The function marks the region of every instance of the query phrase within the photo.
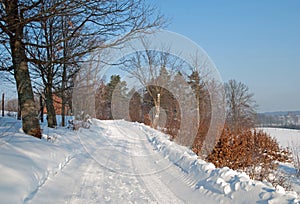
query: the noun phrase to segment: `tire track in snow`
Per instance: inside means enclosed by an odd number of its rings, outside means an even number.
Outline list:
[[[161,180],[159,177],[159,174],[151,173],[147,173],[152,168],[156,161],[148,160],[149,157],[146,155],[150,155],[153,153],[148,151],[146,152],[144,151],[148,148],[145,148],[146,137],[144,137],[144,133],[135,128],[129,132],[129,128],[124,128],[120,123],[119,126],[119,132],[124,135],[125,133],[131,136],[129,137],[138,138],[130,145],[130,149],[133,153],[138,151],[142,153],[146,157],[141,160],[137,159],[142,155],[131,155],[130,159],[137,174],[136,175],[142,182],[158,203],[172,203],[177,204],[183,203]]]
[[[76,204],[81,203],[121,203],[130,203],[134,202],[139,203],[150,203],[153,199],[150,192],[145,189],[137,177],[126,173],[128,169],[127,167],[131,165],[130,159],[124,160],[120,156],[125,152],[119,151],[114,151],[114,153],[110,152],[109,145],[99,138],[95,137],[92,138],[94,145],[99,146],[99,150],[95,149],[91,152],[91,160],[87,166],[86,170],[82,174],[82,178],[78,186],[73,190],[73,194],[68,203]],[[106,131],[107,137],[116,137],[111,134],[116,133],[113,127],[108,127]],[[124,140],[118,146],[118,148],[128,150],[128,141]],[[122,172],[114,171],[110,168],[118,167],[115,162],[119,162]],[[98,133],[92,130],[89,132],[95,134]],[[87,142],[86,144],[91,144]],[[132,166],[129,168],[132,169]]]
[[[119,162],[127,163],[128,164],[124,166],[130,166],[130,167],[126,169],[124,168],[117,171],[112,170],[108,172],[114,175],[111,176],[121,177],[120,178],[131,181],[127,184],[131,185],[130,187],[131,189],[132,187],[134,192],[129,193],[132,194],[137,194],[135,195],[129,195],[129,200],[126,201],[129,203],[158,203],[155,199],[152,192],[147,188],[143,180],[138,176],[136,176],[135,169],[134,165],[130,156],[128,157],[130,158],[123,160],[119,160]],[[132,151],[132,146],[134,141],[130,140],[128,140],[124,134],[124,132],[121,132],[118,126],[113,125],[108,127],[110,134],[115,133],[120,133],[117,135],[121,135],[124,140],[123,146],[126,152],[129,153]],[[106,162],[108,166],[112,166],[111,161],[112,163],[112,159],[110,159]],[[124,154],[124,152],[120,151],[115,152],[119,154]],[[122,202],[125,202],[126,199],[122,198]],[[111,157],[115,157],[115,155],[111,155]],[[120,202],[120,200],[117,201]]]
[[[93,204],[102,199],[102,185],[104,176],[104,172],[102,168],[92,159],[88,159],[87,164],[88,165],[83,165],[86,167],[82,174],[82,177],[80,182],[78,186],[77,186],[73,189],[73,193],[70,199],[67,203],[72,204]]]

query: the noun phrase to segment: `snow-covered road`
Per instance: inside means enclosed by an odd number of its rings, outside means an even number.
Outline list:
[[[51,203],[122,203],[197,203],[201,200],[205,200],[209,203],[220,203],[221,198],[217,194],[213,197],[211,192],[201,194],[195,189],[196,181],[171,162],[156,151],[150,143],[144,128],[138,125],[128,128],[128,124],[123,121],[105,121],[107,122],[94,121],[94,125],[90,130],[83,129],[78,132],[78,136],[82,144],[83,148],[80,154],[72,159],[68,165],[57,175],[50,179],[45,184],[33,198],[29,203],[48,203],[51,199]]]

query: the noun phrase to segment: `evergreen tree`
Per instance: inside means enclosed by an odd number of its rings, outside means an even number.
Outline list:
[[[96,118],[102,120],[109,119],[110,114],[108,110],[109,105],[107,104],[109,103],[108,98],[107,87],[104,82],[105,81],[101,81],[100,85],[99,86],[96,91],[95,100],[95,104]]]
[[[103,81],[102,80],[96,92],[95,101],[96,117],[99,119],[125,119],[129,118],[123,114],[125,113],[123,108],[124,104],[128,104],[127,91],[128,90],[127,85],[125,81],[121,81],[121,77],[118,75],[112,75],[110,79],[110,82],[105,85]]]

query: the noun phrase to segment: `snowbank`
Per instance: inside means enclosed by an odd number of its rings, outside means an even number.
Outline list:
[[[259,201],[267,203],[299,203],[299,198],[296,192],[292,191],[287,192],[279,185],[276,189],[269,183],[252,180],[243,172],[238,172],[228,168],[229,167],[217,168],[211,163],[209,163],[198,158],[196,154],[186,147],[180,146],[169,140],[165,134],[156,132],[150,128],[142,124],[139,125],[147,132],[149,142],[153,145],[154,149],[160,152],[166,158],[167,158],[176,165],[184,172],[197,181],[195,188],[200,190],[205,189],[217,193],[226,195],[233,199],[233,202],[240,203],[246,202],[247,203],[255,203]],[[252,198],[251,200],[247,200],[248,197]]]
[[[75,136],[75,133],[69,132],[65,129],[49,129],[44,127],[43,139],[41,140],[35,138],[24,134],[21,129],[21,122],[11,118],[0,118],[0,167],[1,171],[0,184],[0,196],[2,204],[21,203],[28,203],[35,194],[51,175],[55,175],[63,169],[76,153],[76,146],[70,144],[75,144],[70,137]],[[67,139],[63,136],[68,134]]]

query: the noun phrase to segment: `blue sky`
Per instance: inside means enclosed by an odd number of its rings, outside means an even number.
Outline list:
[[[259,105],[258,112],[273,111],[277,111],[300,110],[300,1],[296,0],[190,0],[186,1],[168,0],[148,0],[153,4],[157,6],[159,10],[170,19],[170,24],[166,29],[183,35],[191,39],[204,49],[215,63],[224,81],[231,79],[235,79],[246,84],[255,95],[255,99]]]

